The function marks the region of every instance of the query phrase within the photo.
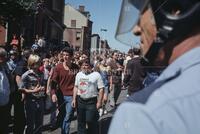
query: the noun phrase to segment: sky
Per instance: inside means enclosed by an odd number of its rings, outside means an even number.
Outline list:
[[[102,39],[104,39],[108,40],[108,43],[112,49],[116,49],[121,51],[122,52],[127,52],[130,48],[131,47],[120,43],[120,42],[115,39],[115,33],[117,26],[121,4],[122,0],[65,0],[65,3],[68,3],[75,8],[78,9],[79,5],[83,5],[85,6],[85,10],[90,12],[91,16],[90,19],[93,23],[92,32],[92,34],[99,34]],[[101,29],[107,29],[107,32],[101,31]]]

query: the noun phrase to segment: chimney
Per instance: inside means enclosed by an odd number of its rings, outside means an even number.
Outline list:
[[[86,11],[85,10],[85,6],[81,5],[79,7],[79,11],[82,12]]]

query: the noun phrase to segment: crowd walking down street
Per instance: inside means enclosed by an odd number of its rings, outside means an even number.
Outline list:
[[[89,56],[86,52],[76,51],[69,47],[64,47],[63,49],[52,52],[46,52],[39,46],[36,47],[37,44],[33,44],[32,50],[25,49],[20,52],[18,49],[11,48],[11,50],[7,52],[4,48],[1,48],[1,59],[2,77],[1,90],[5,90],[4,94],[5,99],[1,98],[2,107],[2,112],[1,117],[7,121],[1,129],[2,133],[38,133],[57,133],[68,134],[73,131],[81,134],[88,133],[97,133],[108,132],[108,127],[110,123],[112,116],[118,105],[126,99],[128,95],[126,88],[130,85],[123,83],[122,78],[125,71],[124,69],[125,59],[128,64],[128,55],[115,50],[116,51],[106,51],[106,53],[100,53],[94,52],[92,56]],[[134,55],[134,51],[138,51],[138,49],[131,49],[129,53],[132,59],[139,56]],[[9,83],[9,79],[11,79],[14,84]],[[4,73],[4,67],[8,72]],[[10,87],[5,88],[6,85]],[[93,57],[90,59],[87,57]],[[126,71],[130,71],[127,68]],[[120,93],[122,94],[120,98]]]
[[[90,40],[79,41],[85,37],[90,38],[89,34],[92,30],[83,26],[76,31],[67,29],[69,33],[76,36],[76,42],[68,42],[63,43],[36,35],[38,31],[34,31],[34,38],[31,44],[25,44],[26,39],[21,34],[19,40],[16,34],[12,34],[12,39],[3,46],[0,45],[0,134],[113,134],[199,134],[200,130],[200,118],[199,114],[200,108],[200,74],[200,0],[122,0],[118,25],[116,28],[116,39],[122,43],[131,46],[127,53],[116,50],[110,49],[106,41],[98,41],[98,36],[94,35],[96,41],[102,45],[99,50],[88,47]],[[40,0],[36,5],[34,28],[36,28],[37,19],[42,18],[41,13],[49,18],[63,31],[62,26],[53,19],[56,19],[47,13],[51,12],[45,7],[45,1]],[[79,11],[69,6],[65,6],[77,14],[81,13],[88,24],[93,25],[89,20],[90,14],[84,10],[83,6],[79,6]],[[0,14],[0,24],[6,20],[4,14]],[[53,29],[50,33],[59,37],[58,30]],[[71,20],[71,24],[73,28],[77,26],[76,20]],[[140,43],[134,43],[135,36],[140,37]],[[0,3],[0,7],[4,7],[8,2]],[[78,47],[77,42],[87,43]],[[57,4],[53,1],[53,8]],[[61,11],[56,7],[57,12]],[[105,32],[107,29],[100,29]]]

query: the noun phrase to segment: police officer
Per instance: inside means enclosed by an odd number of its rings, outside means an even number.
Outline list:
[[[10,118],[10,116],[9,114],[11,109],[10,100],[10,94],[16,89],[13,86],[13,81],[12,76],[7,64],[6,65],[7,56],[7,52],[4,48],[0,47],[0,119],[1,117],[0,126],[0,134],[7,134],[9,129],[8,127]]]
[[[117,38],[122,39],[121,42],[130,43],[132,31],[135,35],[139,35],[141,40],[141,46],[145,61],[148,65],[159,68],[167,65],[167,67],[155,82],[146,88],[130,96],[129,100],[135,100],[133,101],[126,102],[120,106],[116,112],[111,124],[109,131],[109,134],[119,134],[123,133],[134,134],[144,134],[148,133],[153,134],[198,134],[200,131],[200,118],[199,114],[200,108],[200,85],[199,83],[200,77],[199,73],[200,69],[200,12],[200,0],[124,0],[122,5],[121,16],[117,32]]]

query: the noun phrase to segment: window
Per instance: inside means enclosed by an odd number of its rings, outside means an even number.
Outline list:
[[[76,45],[75,50],[78,51],[79,51],[80,47],[77,47]]]
[[[76,40],[82,39],[81,38],[81,32],[76,32]]]
[[[76,27],[76,20],[71,20],[71,27]]]

